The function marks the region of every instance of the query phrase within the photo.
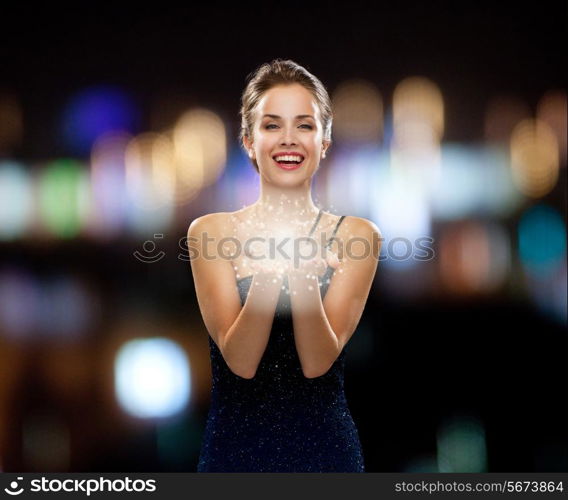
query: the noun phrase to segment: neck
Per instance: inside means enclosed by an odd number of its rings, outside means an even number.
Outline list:
[[[253,205],[255,211],[262,219],[286,222],[299,222],[313,220],[319,211],[319,209],[312,200],[311,191],[311,182],[309,181],[300,186],[284,187],[280,186],[276,187],[261,182],[259,199]]]

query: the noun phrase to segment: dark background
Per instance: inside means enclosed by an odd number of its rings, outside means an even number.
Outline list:
[[[199,103],[220,113],[236,138],[239,100],[246,76],[262,63],[278,57],[294,59],[320,78],[330,90],[346,78],[359,77],[373,81],[387,96],[406,75],[421,74],[435,81],[443,91],[447,110],[445,141],[473,144],[483,138],[484,108],[490,98],[503,93],[518,96],[533,109],[545,90],[565,87],[566,2],[543,2],[407,3],[347,2],[339,5],[290,2],[223,6],[210,3],[179,8],[164,4],[131,7],[96,4],[64,9],[40,6],[4,7],[0,22],[0,87],[16,93],[24,109],[25,139],[8,155],[23,161],[38,161],[71,154],[57,134],[56,118],[67,97],[87,85],[105,82],[127,88],[142,111],[134,133],[153,127],[150,102],[161,96],[180,94],[188,106]],[[466,299],[433,294],[431,298],[401,300],[390,295],[378,265],[377,284],[370,296],[360,328],[374,333],[371,344],[354,335],[353,351],[372,345],[372,362],[360,363],[352,356],[346,371],[346,393],[361,436],[368,472],[405,471],[416,457],[433,458],[441,422],[449,416],[472,415],[484,424],[488,472],[566,471],[568,467],[566,348],[566,325],[541,315],[527,299],[506,292]],[[68,270],[85,274],[101,296],[100,321],[84,345],[70,350],[66,363],[79,351],[90,368],[80,398],[60,400],[52,395],[43,370],[59,346],[40,342],[19,348],[18,376],[9,379],[2,461],[4,471],[33,470],[22,449],[24,415],[54,407],[70,426],[72,451],[68,469],[98,471],[195,470],[199,441],[207,409],[207,398],[165,430],[124,421],[109,405],[98,382],[106,362],[102,331],[124,310],[140,312],[150,303],[183,334],[184,325],[201,324],[189,266],[164,261],[149,269],[130,259],[132,242],[120,241],[111,246],[80,240],[43,248],[25,242],[0,245],[1,261],[21,263],[39,275]],[[159,432],[167,433],[165,440],[188,448],[165,462],[155,446]],[[181,237],[192,219],[205,211],[198,200],[187,208],[187,222],[176,235]],[[565,183],[561,183],[551,197],[565,214]],[[200,343],[202,354],[206,333],[201,326]]]

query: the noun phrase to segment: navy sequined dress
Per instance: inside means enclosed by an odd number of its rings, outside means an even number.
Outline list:
[[[251,380],[243,378],[231,372],[214,340],[208,335],[211,357],[212,377],[211,404],[203,437],[197,472],[364,472],[363,454],[357,430],[348,407],[344,391],[345,347],[326,374],[315,378],[305,378],[295,346],[287,277],[283,279],[283,289],[280,294],[268,343],[255,375]],[[243,306],[252,280],[252,275],[236,280]],[[319,278],[322,300],[327,291],[334,268],[328,267],[324,276]],[[321,216],[321,209],[310,234],[315,228]],[[334,235],[344,217],[341,217],[334,231]]]

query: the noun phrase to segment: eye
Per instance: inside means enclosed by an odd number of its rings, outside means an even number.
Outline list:
[[[306,127],[311,130],[313,127],[311,125],[307,124],[302,124],[301,127]],[[271,128],[269,127],[277,127],[277,125],[273,124],[269,124],[264,128],[269,129]]]

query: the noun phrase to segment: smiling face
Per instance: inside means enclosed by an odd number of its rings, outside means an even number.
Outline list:
[[[270,182],[289,186],[303,183],[314,174],[325,151],[329,144],[324,140],[319,107],[312,93],[300,84],[278,85],[268,90],[261,98],[255,111],[255,119],[252,142],[245,137],[244,142],[251,158],[256,159],[261,177]],[[285,152],[295,153],[304,157],[300,165],[277,163],[274,157]]]

